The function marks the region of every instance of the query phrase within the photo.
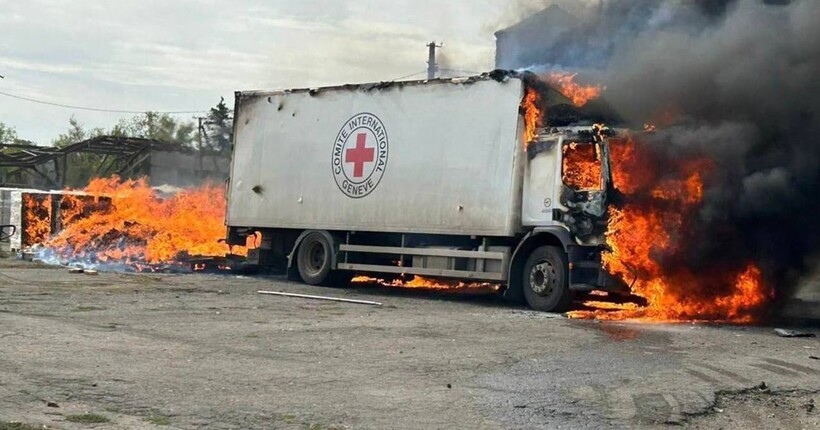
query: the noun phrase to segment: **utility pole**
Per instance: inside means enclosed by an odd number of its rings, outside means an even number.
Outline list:
[[[428,62],[428,80],[435,79],[438,71],[438,66],[436,60],[436,49],[443,47],[443,44],[438,44],[434,41],[427,45],[429,49]]]
[[[204,120],[208,119],[205,117],[195,117],[198,121],[198,140],[197,163],[196,169],[197,167],[196,175],[199,179],[203,179],[204,176],[203,171],[203,149],[204,147],[203,140],[205,137]]]

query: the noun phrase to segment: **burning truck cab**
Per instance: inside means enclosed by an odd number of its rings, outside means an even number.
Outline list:
[[[605,244],[604,235],[607,225],[607,211],[608,195],[612,187],[612,179],[609,156],[609,138],[611,131],[604,126],[596,124],[590,127],[571,127],[540,132],[528,146],[528,169],[531,175],[536,175],[548,169],[559,169],[553,177],[530,177],[524,185],[544,187],[544,193],[551,192],[555,195],[550,199],[558,202],[548,220],[533,213],[527,221],[552,223],[566,227],[580,245],[599,246]],[[560,178],[560,182],[552,178]]]
[[[601,256],[606,250],[607,201],[613,195],[608,140],[615,133],[601,125],[586,125],[580,111],[552,102],[554,89],[531,74],[497,71],[467,78],[385,83],[265,92],[236,92],[233,159],[228,190],[228,244],[243,245],[248,236],[261,234],[260,247],[249,254],[250,263],[282,267],[293,278],[314,285],[342,286],[359,273],[382,277],[418,276],[504,285],[504,297],[542,311],[565,311],[576,293],[597,290],[625,292],[629,289],[603,270]],[[562,119],[552,122],[547,112],[554,107]]]
[[[523,225],[532,228],[532,235],[547,234],[559,237],[565,232],[570,235],[560,243],[567,255],[568,289],[574,292],[586,292],[597,290],[621,293],[630,291],[624,283],[602,269],[601,254],[607,251],[605,235],[608,223],[608,202],[614,192],[609,155],[609,139],[615,132],[598,124],[590,126],[576,126],[540,130],[527,147],[528,161],[525,167]],[[536,196],[548,195],[542,204]]]

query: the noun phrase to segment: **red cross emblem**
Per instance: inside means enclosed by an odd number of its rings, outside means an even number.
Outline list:
[[[340,129],[332,146],[332,156],[330,165],[335,182],[341,192],[348,197],[358,199],[368,196],[380,183],[387,166],[389,144],[387,132],[383,123],[376,115],[362,111],[348,119]]]
[[[353,176],[356,178],[361,178],[364,173],[364,164],[375,160],[375,148],[366,148],[367,134],[365,133],[361,133],[357,135],[357,142],[355,148],[350,148],[345,151],[345,163],[353,163],[354,167]]]

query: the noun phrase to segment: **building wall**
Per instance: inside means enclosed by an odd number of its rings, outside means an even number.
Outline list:
[[[229,173],[230,157],[226,156],[205,155],[201,156],[197,153],[167,152],[156,151],[151,154],[150,163],[150,186],[156,186],[169,185],[177,187],[187,187],[199,185],[207,181],[215,183],[223,183],[227,178]]]
[[[530,68],[534,66],[562,64],[567,53],[565,48],[571,41],[573,32],[581,26],[581,21],[558,6],[554,5],[531,16],[508,28],[496,32],[496,67],[502,69],[513,69]]]

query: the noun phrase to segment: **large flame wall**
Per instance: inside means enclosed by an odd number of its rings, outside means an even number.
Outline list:
[[[199,256],[225,256],[230,250],[221,240],[225,237],[224,219],[226,206],[224,188],[213,185],[204,185],[197,188],[183,190],[165,197],[147,185],[147,180],[123,180],[113,177],[105,179],[95,179],[82,191],[83,197],[68,195],[64,196],[62,213],[63,229],[59,234],[46,242],[46,246],[57,253],[61,259],[101,262],[145,263],[150,264],[169,262],[184,255]]]

